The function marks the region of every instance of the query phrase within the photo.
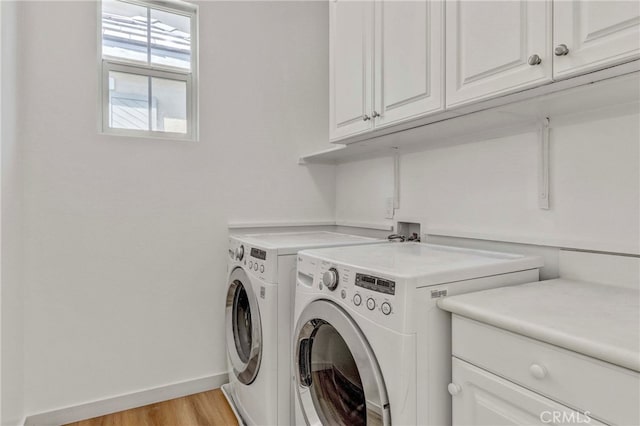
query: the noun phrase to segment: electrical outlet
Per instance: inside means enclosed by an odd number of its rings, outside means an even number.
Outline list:
[[[393,197],[389,197],[386,199],[385,218],[389,219],[393,219],[394,217],[394,199]]]

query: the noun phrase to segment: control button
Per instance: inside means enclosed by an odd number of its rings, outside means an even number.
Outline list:
[[[392,309],[390,304],[388,302],[384,302],[381,306],[381,311],[382,309],[383,314],[388,315],[390,314]]]
[[[254,271],[258,271],[258,264],[257,261],[254,265]]]
[[[356,306],[360,306],[362,302],[362,298],[361,298],[360,294],[355,294],[353,298],[353,302]]]
[[[264,265],[260,265],[260,272],[263,273],[264,273],[265,268]]]
[[[369,310],[374,310],[376,306],[376,303],[374,299],[370,298],[368,298],[366,303]]]
[[[341,290],[341,295],[342,299],[345,299],[347,295],[345,290],[343,290],[345,289]]]
[[[253,261],[249,261],[249,269],[252,269],[253,267]]]

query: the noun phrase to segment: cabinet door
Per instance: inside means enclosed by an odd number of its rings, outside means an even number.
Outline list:
[[[335,1],[330,3],[330,139],[335,140],[365,131],[373,127],[372,112],[372,93],[373,87],[372,76],[373,3],[365,1]]]
[[[599,425],[603,424],[594,419],[528,390],[454,357],[452,365],[453,379],[453,385],[459,387],[453,391],[452,404],[452,424],[463,426],[529,425],[580,424]]]
[[[375,126],[385,125],[443,109],[444,63],[444,5],[439,1],[417,0],[419,1],[377,1],[375,12],[375,76],[374,109],[376,117]]]
[[[640,58],[640,4],[637,0],[629,1],[609,1],[575,0],[573,1],[554,1],[554,47],[562,49],[566,45],[565,56],[561,49],[558,53],[562,56],[554,56],[554,78],[562,78]]]
[[[446,98],[448,107],[456,106],[476,101],[485,98],[495,97],[545,83],[550,82],[552,75],[551,42],[551,4],[547,1],[472,1],[448,0],[446,4],[446,57],[447,86]],[[536,63],[534,54],[541,62]]]

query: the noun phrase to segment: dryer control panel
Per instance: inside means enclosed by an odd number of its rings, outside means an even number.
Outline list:
[[[398,278],[383,275],[308,255],[303,252],[298,254],[297,277],[296,293],[314,294],[334,301],[345,308],[392,329],[402,330],[404,325],[404,318],[406,313],[405,300],[407,286],[401,283]]]
[[[371,290],[386,294],[395,295],[395,281],[390,280],[377,277],[371,275],[367,275],[359,273],[356,273],[355,284],[357,286]]]

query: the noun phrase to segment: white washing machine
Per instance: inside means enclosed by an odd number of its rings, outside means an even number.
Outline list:
[[[450,315],[436,306],[436,301],[444,296],[539,280],[541,258],[417,243],[389,244],[301,251],[298,255],[298,268],[295,298],[293,351],[295,362],[295,424],[326,425],[451,425],[451,401],[447,388],[451,375],[451,358]]]
[[[289,232],[230,236],[226,306],[226,336],[229,372],[229,384],[222,386],[225,395],[243,423],[251,425],[289,425],[293,417],[291,339],[293,324],[293,296],[295,288],[296,255],[299,250],[306,248],[379,243],[383,240],[332,232]]]

